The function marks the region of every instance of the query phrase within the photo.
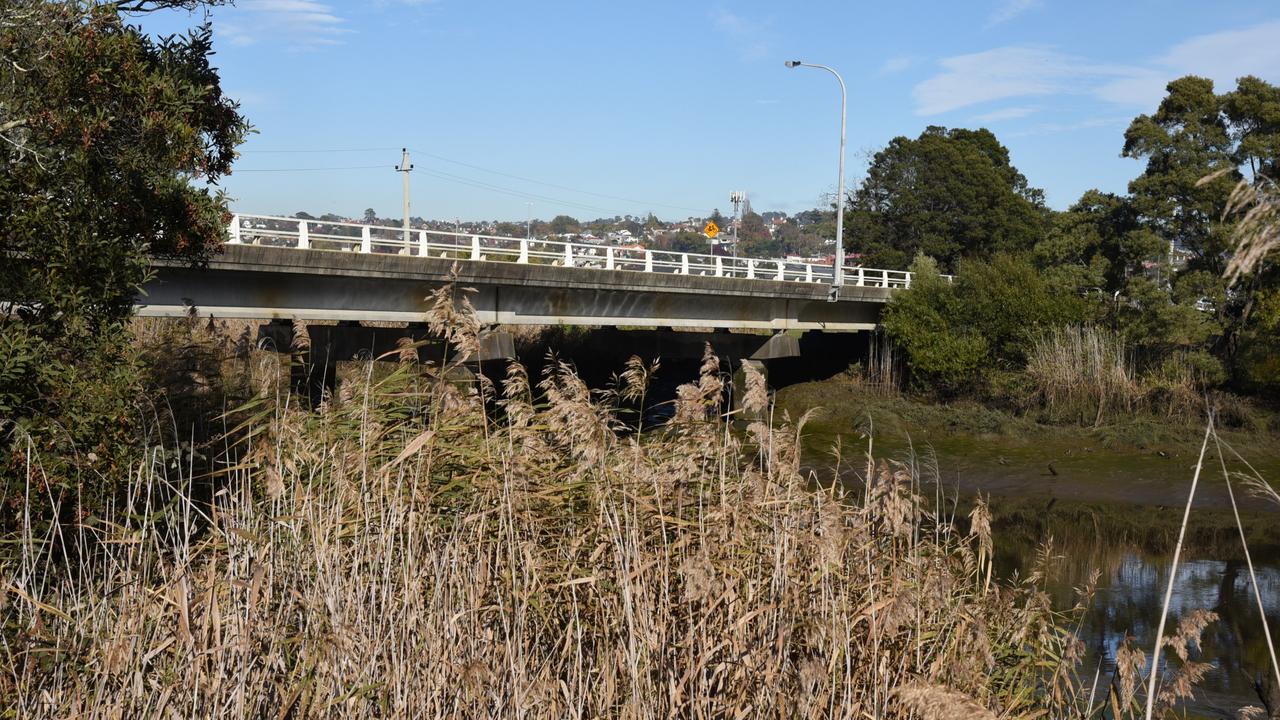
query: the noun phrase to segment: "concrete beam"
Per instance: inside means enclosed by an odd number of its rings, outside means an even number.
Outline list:
[[[873,328],[891,291],[883,288],[847,287],[837,303],[826,302],[826,285],[526,264],[231,245],[204,270],[157,262],[157,277],[147,285],[138,307],[143,316],[182,316],[193,305],[199,315],[223,317],[282,318],[310,320],[421,321],[427,308],[425,298],[431,290],[453,279],[460,288],[475,288],[471,299],[481,322],[491,324],[646,326],[856,331]]]

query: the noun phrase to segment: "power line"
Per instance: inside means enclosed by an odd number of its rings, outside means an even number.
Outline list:
[[[347,148],[325,149],[249,149],[236,151],[241,154],[274,153],[330,153],[353,152],[379,152],[393,150],[397,149],[390,147],[376,147],[374,148]]]
[[[327,167],[280,168],[268,168],[250,169],[234,168],[232,173],[253,172],[299,172],[322,171],[349,170],[380,169],[394,167],[384,164],[378,165]]]
[[[517,190],[445,172],[421,168],[416,169],[434,177],[494,192],[524,199],[531,199],[571,208],[608,214],[609,210],[579,202]]]
[[[525,199],[532,199],[557,205],[594,212],[607,213],[606,209],[570,200],[513,189],[450,173],[422,168],[418,169],[437,178],[482,189]],[[233,172],[253,173],[258,172],[298,172],[379,169],[387,168],[387,165],[365,165],[361,166],[301,167],[293,168],[261,168],[237,169]]]
[[[574,193],[648,207],[659,207],[701,213],[703,209],[666,203],[654,202],[627,197],[584,190],[492,169],[417,149],[409,148],[412,152],[448,163],[499,176]],[[278,149],[246,150],[242,153],[306,153],[371,152],[392,151],[399,148],[385,147],[363,148],[303,149]],[[556,201],[566,205],[574,205],[601,212],[608,211],[579,203],[573,203],[543,196],[539,199]],[[353,168],[331,168],[336,170],[351,169],[367,169],[363,167]],[[523,192],[509,189],[503,190],[509,192]],[[451,179],[457,179],[461,176],[451,176]]]
[[[567,191],[601,198],[621,201],[639,205],[664,207],[702,213],[701,209],[663,203],[653,202],[577,189],[570,187],[494,170],[420,150],[414,148],[414,152],[442,161],[497,175]]]

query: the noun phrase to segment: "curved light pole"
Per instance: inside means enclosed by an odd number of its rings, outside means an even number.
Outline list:
[[[789,60],[784,62],[787,68],[806,67],[824,70],[832,74],[838,81],[841,93],[841,111],[838,190],[837,197],[836,247],[832,286],[829,292],[828,301],[833,302],[838,300],[843,283],[843,265],[844,257],[842,239],[843,231],[844,175],[847,99],[847,93],[845,83],[837,71],[825,65],[807,63],[797,60]]]

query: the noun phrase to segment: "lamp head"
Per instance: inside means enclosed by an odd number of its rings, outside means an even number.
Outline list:
[[[797,67],[802,64],[800,60],[788,60],[784,62],[785,67],[789,68],[793,68]]]

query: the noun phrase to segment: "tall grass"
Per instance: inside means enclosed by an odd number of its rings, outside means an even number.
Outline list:
[[[1117,334],[1095,327],[1053,327],[1034,337],[1028,359],[1027,372],[1038,387],[1046,406],[1051,412],[1091,420],[1097,426],[1110,413],[1131,411],[1139,396],[1140,391],[1122,338]]]
[[[616,399],[639,388],[593,394],[565,363],[551,362],[537,394],[521,366],[513,365],[501,384],[446,382],[450,368],[416,364],[406,352],[395,370],[348,381],[316,411],[301,410],[278,381],[262,383],[255,401],[227,417],[228,433],[219,454],[218,489],[209,503],[192,498],[190,465],[150,452],[133,466],[125,493],[98,517],[17,538],[0,571],[0,715],[37,718],[234,717],[831,717],[848,718],[1085,716],[1091,708],[1073,668],[1082,651],[1064,615],[1052,611],[1037,572],[1012,585],[991,581],[991,531],[980,510],[966,532],[914,492],[920,481],[912,468],[865,457],[867,488],[852,495],[818,487],[799,470],[802,418],[753,423],[745,438],[722,413],[719,362],[709,351],[699,377],[679,390],[674,420],[660,431],[621,433]],[[441,310],[452,298],[436,294],[437,318],[464,348],[476,327]],[[744,411],[768,419],[766,393],[747,394]],[[642,382],[649,372],[631,372],[622,382]]]

